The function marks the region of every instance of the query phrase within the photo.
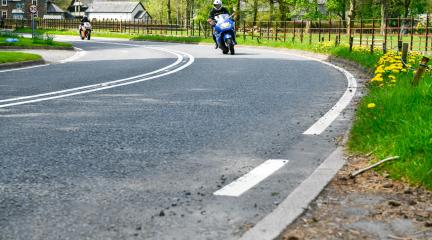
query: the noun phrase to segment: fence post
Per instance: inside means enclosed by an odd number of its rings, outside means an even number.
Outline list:
[[[313,44],[312,43],[312,21],[310,20],[308,21],[309,25],[309,45]]]
[[[354,39],[351,35],[349,38],[349,51],[352,52],[353,45],[353,41]]]
[[[293,24],[293,35],[292,42],[295,42],[296,34],[296,22],[294,19]]]
[[[387,34],[388,20],[389,19],[385,18],[385,25],[384,36],[383,51],[385,54],[387,50]]]
[[[270,21],[268,21],[267,24],[267,38],[269,41],[270,37]]]
[[[371,53],[375,52],[374,51],[374,47],[375,35],[375,19],[372,19],[372,38],[371,49]]]
[[[243,40],[246,41],[246,22],[247,21],[243,20]]]
[[[422,76],[426,70],[427,69],[427,65],[429,61],[429,58],[425,57],[423,57],[414,77],[412,84],[413,86],[417,86],[419,83]]]
[[[301,31],[300,40],[302,44],[303,42],[304,32],[303,21],[302,19],[301,24]]]
[[[321,27],[322,27],[321,19],[319,19],[319,42],[321,42],[321,29],[322,31]]]
[[[398,29],[397,27],[398,31],[398,43],[401,39],[401,25],[400,16],[398,16]]]
[[[198,25],[198,37],[201,37],[201,20],[199,20]],[[172,29],[171,27],[171,31],[172,32]],[[173,34],[171,33],[171,35]]]
[[[338,45],[340,45],[341,35],[342,21],[342,19],[339,20],[338,33]]]
[[[286,42],[286,38],[287,28],[287,21],[284,21],[284,42]]]
[[[331,36],[332,26],[332,22],[331,18],[329,18],[328,33],[329,34],[328,37],[329,35],[328,41],[331,41]]]
[[[275,21],[275,40],[278,41],[278,21]]]
[[[363,17],[361,17],[360,22],[360,46],[362,46],[363,32]]]
[[[403,44],[402,40],[399,40],[398,43],[398,52],[402,52],[402,48]]]
[[[406,63],[407,61],[408,50],[409,44],[407,43],[403,43],[402,54],[402,59],[403,63]]]
[[[259,36],[262,37],[263,36],[262,33],[262,23],[260,20],[259,25]]]
[[[415,18],[411,17],[411,32],[410,47],[411,52],[413,49],[413,45],[414,29],[414,19]]]
[[[426,53],[428,50],[428,43],[429,27],[429,13],[427,13],[426,18],[426,33],[425,48]]]

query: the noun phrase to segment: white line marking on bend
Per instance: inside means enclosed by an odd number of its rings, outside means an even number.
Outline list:
[[[0,105],[0,109],[1,108],[26,104],[50,100],[72,96],[99,91],[112,88],[128,85],[141,82],[146,81],[168,75],[178,72],[191,65],[195,60],[193,56],[187,53],[178,51],[170,50],[162,48],[157,48],[157,50],[164,51],[176,55],[178,58],[176,62],[168,66],[149,73],[144,74],[124,79],[109,82],[86,86],[54,92],[22,97],[11,99],[0,100],[0,102],[8,102],[27,99],[36,98],[31,100],[12,103]],[[157,75],[144,78],[140,78],[148,75],[163,71],[168,68],[177,65],[183,61],[183,57],[175,52],[178,52],[188,56],[189,60],[186,64],[179,67],[168,72],[161,73]],[[56,95],[51,97],[41,98],[39,97],[48,96],[50,95]],[[57,95],[56,94],[66,93],[67,92],[73,92],[67,94]],[[77,90],[87,89],[88,88],[92,88],[88,90],[78,91]],[[125,81],[134,79],[138,79],[137,80],[125,82]],[[110,86],[105,86],[108,84],[115,84]]]
[[[69,89],[58,91],[40,94],[20,97],[1,100],[0,99],[0,103],[17,101],[22,100],[41,97],[59,94],[76,91],[91,88],[101,87],[105,87],[110,84],[113,84],[122,82],[138,78],[143,77],[160,72],[164,71],[179,64],[183,61],[183,57],[177,53],[171,52],[173,54],[177,56],[177,61],[172,64],[160,69],[147,73],[131,77],[113,81],[95,84]],[[1,105],[0,105],[1,108],[3,106]]]
[[[237,197],[239,196],[259,183],[278,170],[282,167],[289,162],[289,160],[277,159],[271,159],[266,161],[254,169],[250,172],[228,185],[218,191],[214,192],[214,195],[225,196],[230,196]]]
[[[17,68],[5,70],[0,70],[0,73],[6,72],[10,72],[14,71],[23,70],[35,68],[42,67],[50,65],[51,64],[41,64],[43,65],[28,66],[30,67]]]
[[[322,117],[306,131],[302,134],[309,135],[318,135],[325,131],[331,124],[341,113],[349,104],[355,95],[357,86],[357,82],[355,77],[351,73],[344,69],[329,63],[322,61],[320,62],[337,69],[341,72],[346,76],[348,82],[348,86],[344,94],[334,106]]]
[[[61,63],[65,63],[75,61],[80,58],[86,55],[87,52],[80,48],[74,47],[74,48],[76,51],[74,55],[59,62]]]
[[[322,117],[303,133],[305,135],[318,135],[325,131],[349,104],[355,95],[357,88],[357,81],[355,77],[348,71],[342,68],[328,62],[316,58],[294,53],[289,52],[285,52],[270,50],[266,50],[268,51],[292,56],[296,56],[302,58],[313,60],[329,66],[336,69],[344,74],[347,79],[348,83],[348,87],[343,95],[335,105]]]

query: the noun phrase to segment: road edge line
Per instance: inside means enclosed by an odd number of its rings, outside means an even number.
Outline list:
[[[257,239],[264,240],[271,240],[275,239],[306,210],[307,210],[309,205],[324,189],[337,173],[345,164],[343,153],[343,147],[339,147],[334,150],[318,168],[292,192],[286,197],[280,205],[269,214],[262,219],[252,228],[242,235],[240,240],[253,240]],[[345,69],[320,59],[309,56],[288,52],[285,52],[285,54],[304,58],[316,61],[336,69],[340,72],[344,74],[348,81],[347,92],[350,88],[349,81],[351,80],[355,81],[354,92],[358,86],[357,78],[352,73]],[[354,94],[347,106],[342,111],[351,103],[356,94]],[[347,137],[349,130],[343,135]],[[344,142],[348,141],[344,137]]]
[[[343,147],[339,147],[329,155],[323,163],[284,200],[276,209],[266,216],[240,238],[240,240],[254,240],[258,239],[263,240],[271,240],[276,238],[307,209],[310,203],[318,196],[340,169],[344,166],[345,162],[343,155]]]

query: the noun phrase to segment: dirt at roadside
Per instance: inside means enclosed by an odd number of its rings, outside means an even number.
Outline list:
[[[432,192],[428,191],[423,188],[412,187],[399,181],[394,181],[388,178],[384,172],[379,174],[374,170],[370,170],[352,179],[348,175],[354,171],[369,166],[369,158],[365,156],[349,156],[345,167],[340,171],[317,199],[312,203],[307,211],[292,224],[286,230],[279,238],[284,240],[305,239],[414,239],[432,239]]]

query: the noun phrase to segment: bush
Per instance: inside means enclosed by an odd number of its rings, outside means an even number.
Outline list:
[[[44,34],[46,35],[39,33],[35,33],[33,40],[33,43],[40,44],[44,44],[53,45],[54,41],[54,35],[50,34]]]

